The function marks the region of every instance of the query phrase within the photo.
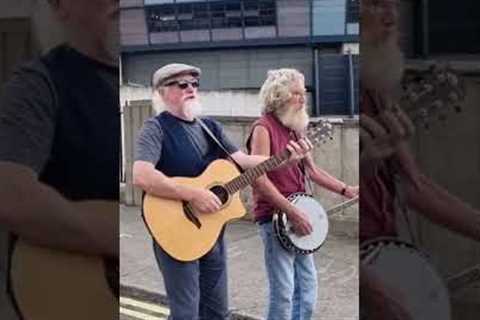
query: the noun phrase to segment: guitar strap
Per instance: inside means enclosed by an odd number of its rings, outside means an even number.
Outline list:
[[[241,173],[244,173],[244,170],[226,149],[222,143],[218,140],[205,123],[200,118],[196,118],[202,128],[208,135],[220,148],[227,156],[237,167]]]
[[[305,160],[303,159],[301,159],[298,164],[301,171],[305,179],[306,183],[306,193],[313,196],[314,191],[311,178],[306,170],[305,165]],[[299,139],[297,132],[294,131],[294,135],[297,142]]]

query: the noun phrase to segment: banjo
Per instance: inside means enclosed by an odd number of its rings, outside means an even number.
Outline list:
[[[337,205],[330,209],[325,211],[321,204],[312,196],[302,192],[298,192],[290,195],[287,199],[296,207],[306,214],[313,228],[313,232],[305,236],[298,236],[294,231],[291,223],[288,219],[286,213],[277,210],[273,216],[272,221],[274,232],[276,236],[283,248],[289,251],[305,255],[310,254],[320,249],[327,237],[329,228],[328,215],[342,210],[358,202],[358,197],[353,198]]]
[[[459,275],[444,279],[430,262],[429,256],[418,248],[414,244],[390,237],[381,237],[366,242],[360,246],[360,258],[361,264],[368,267],[388,287],[393,289],[401,295],[399,303],[404,311],[408,313],[412,320],[451,320],[450,292],[480,279],[480,266],[475,267]],[[465,88],[463,82],[447,67],[432,66],[429,70],[406,74],[403,83],[403,90],[404,94],[400,100],[403,110],[409,115],[413,122],[428,130],[430,126],[430,118],[436,118],[444,123],[450,110],[459,113],[461,109],[460,104],[465,98]],[[367,305],[362,307],[362,313],[359,319],[368,320],[377,310]],[[386,305],[387,308],[394,308],[394,305]]]

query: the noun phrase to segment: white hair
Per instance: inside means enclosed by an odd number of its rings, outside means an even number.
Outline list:
[[[267,78],[262,86],[260,90],[259,96],[263,106],[263,113],[274,112],[282,108],[291,97],[290,86],[297,81],[304,81],[304,75],[295,69],[285,68],[281,69],[271,70],[267,72]]]

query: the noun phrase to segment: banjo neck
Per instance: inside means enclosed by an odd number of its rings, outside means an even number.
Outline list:
[[[326,211],[327,215],[331,215],[343,210],[353,205],[359,201],[359,197],[357,196],[355,197],[350,199],[332,207]]]

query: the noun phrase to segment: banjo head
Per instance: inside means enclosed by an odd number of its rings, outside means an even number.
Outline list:
[[[313,227],[313,232],[306,236],[299,236],[294,233],[291,223],[289,222],[286,214],[282,212],[275,212],[273,219],[273,224],[276,235],[283,247],[287,250],[302,254],[309,254],[314,252],[320,248],[327,238],[329,226],[328,219],[326,212],[319,202],[309,195],[302,193],[294,193],[288,199],[289,201],[307,215]]]
[[[402,294],[402,298],[405,309],[413,316],[413,320],[450,320],[450,301],[448,291],[443,280],[435,269],[429,262],[427,256],[409,243],[393,238],[382,238],[367,242],[360,247],[360,258],[362,264],[369,266],[381,280],[389,286]],[[368,319],[368,315],[364,318]]]

